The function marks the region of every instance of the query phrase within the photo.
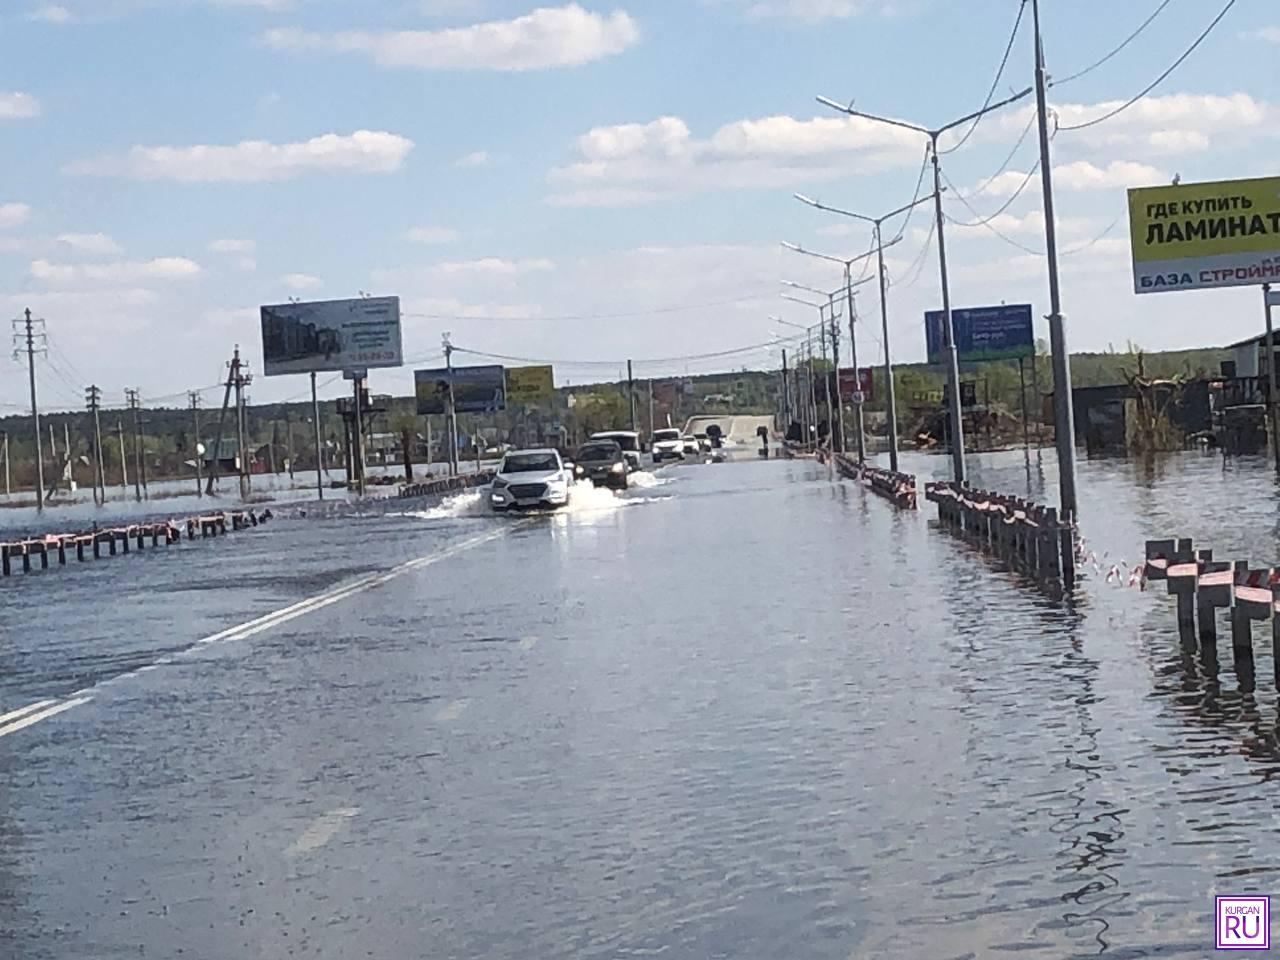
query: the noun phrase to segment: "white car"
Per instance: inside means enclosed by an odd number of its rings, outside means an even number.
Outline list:
[[[665,429],[654,429],[652,436],[652,460],[656,465],[667,459],[679,460],[684,458],[684,445],[679,429]]]
[[[683,454],[687,457],[691,456],[696,457],[700,456],[704,451],[697,437],[689,435],[681,437],[682,448]]]
[[[571,471],[567,470],[557,450],[547,448],[512,451],[505,456],[491,485],[489,499],[492,509],[499,513],[521,509],[556,508],[566,506],[570,500]]]

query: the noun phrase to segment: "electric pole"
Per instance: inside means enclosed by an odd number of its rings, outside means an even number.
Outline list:
[[[449,440],[448,445],[450,468],[450,476],[457,476],[459,469],[457,443],[458,430],[453,380],[452,355],[454,349],[451,344],[449,332],[445,332],[442,336],[443,346],[445,353],[448,382],[447,405],[447,421],[449,432]]]
[[[135,470],[135,496],[137,501],[141,502],[143,498],[142,473],[143,455],[140,439],[141,428],[139,412],[138,388],[126,388],[124,392],[126,396],[128,409],[132,412],[133,428],[133,439]]]
[[[127,467],[127,457],[125,436],[123,422],[118,418],[116,431],[117,435],[119,449],[121,469],[121,488],[127,491],[129,485]]]
[[[320,411],[317,392],[317,377],[316,372],[312,371],[310,376],[312,400],[312,413],[317,464],[316,465],[316,476],[318,499],[323,501],[323,457],[322,434],[320,419]]]
[[[212,496],[219,471],[225,422],[233,389],[239,372],[239,353],[238,344],[234,347],[233,358],[228,364],[229,372],[225,387],[211,459],[211,469],[206,483],[205,492]]]
[[[10,498],[11,494],[11,483],[9,453],[9,435],[7,431],[0,432],[0,434],[3,438],[3,450],[6,500]]]
[[[43,457],[34,361],[36,353],[45,351],[44,335],[40,334],[42,345],[38,350],[35,345],[36,335],[32,328],[37,324],[43,325],[43,320],[33,319],[31,309],[24,310],[24,320],[14,322],[23,326],[25,332],[17,335],[19,343],[24,339],[29,371],[30,394],[35,446],[37,476],[35,490],[36,494],[37,510],[42,513],[44,508],[44,488]],[[20,355],[22,347],[15,351],[15,360]]]
[[[101,391],[96,385],[91,385],[86,390],[86,406],[92,416],[93,426],[94,486],[94,500],[97,505],[105,504],[106,498],[106,489],[104,461],[100,417]]]
[[[191,390],[188,395],[193,419],[193,440],[192,447],[195,470],[196,489],[198,497],[203,497],[202,464],[203,454],[201,450],[199,409],[201,400],[200,393]]]
[[[285,412],[286,426],[286,447],[287,469],[290,479],[294,479],[293,429],[292,420],[291,416],[287,408]]]
[[[249,464],[246,452],[246,440],[247,424],[244,389],[250,383],[252,378],[243,372],[247,366],[239,357],[238,344],[234,352],[233,364],[235,397],[237,416],[237,433],[239,457],[239,486],[241,500],[247,499],[251,488]]]
[[[637,421],[632,361],[628,359],[627,364],[627,380],[630,424],[631,432],[637,432]]]

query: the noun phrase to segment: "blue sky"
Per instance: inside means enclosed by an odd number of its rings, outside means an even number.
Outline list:
[[[924,151],[922,137],[841,116],[813,100],[819,94],[920,123],[940,124],[982,105],[1009,37],[1021,0],[696,0],[546,5],[496,0],[64,0],[58,4],[9,0],[0,19],[8,53],[0,85],[0,127],[7,169],[0,191],[0,299],[11,317],[28,305],[46,321],[53,349],[39,371],[46,405],[70,407],[90,380],[116,399],[131,385],[153,400],[215,383],[234,341],[258,364],[257,305],[286,299],[398,294],[404,302],[406,356],[430,366],[445,330],[464,348],[556,361],[558,382],[616,375],[625,360],[683,357],[765,342],[781,331],[769,315],[811,323],[811,311],[777,297],[783,278],[834,290],[841,268],[783,250],[783,240],[847,258],[868,249],[867,228],[795,202],[793,191],[873,215],[911,200]],[[1259,0],[1240,0],[1202,46],[1149,97],[1107,123],[1054,137],[1065,307],[1073,350],[1135,341],[1151,349],[1222,343],[1253,333],[1262,323],[1256,290],[1132,295],[1123,198],[1126,186],[1277,173],[1280,13]],[[1026,299],[1046,311],[1038,180],[990,223],[1012,243],[970,223],[999,209],[1035,163],[1035,135],[1026,138],[1001,176],[988,183],[1028,126],[1030,100],[985,119],[961,149],[944,157],[953,295],[957,306]],[[1140,91],[1188,47],[1226,0],[1172,0],[1136,41],[1098,69],[1050,91],[1062,122],[1093,118]],[[1049,70],[1062,79],[1100,59],[1148,17],[1159,1],[1043,0]],[[926,206],[889,253],[891,336],[895,360],[923,359],[922,313],[939,298]],[[778,363],[764,348],[725,359],[668,360],[637,365],[642,377]],[[998,88],[1001,95],[1032,83],[1029,9]],[[14,364],[0,385],[4,409],[25,403],[25,370]],[[301,377],[257,381],[255,400],[305,393]],[[374,390],[409,392],[408,370],[375,372]],[[860,361],[881,353],[878,322],[859,327]],[[859,312],[874,321],[879,305],[871,283],[860,296]]]

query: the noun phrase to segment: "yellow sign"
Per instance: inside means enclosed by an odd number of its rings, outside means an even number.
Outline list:
[[[1275,177],[1130,189],[1128,196],[1135,292],[1140,293],[1260,284],[1280,279],[1280,177]]]
[[[506,396],[508,404],[534,404],[551,399],[554,395],[553,367],[548,365],[506,368]]]

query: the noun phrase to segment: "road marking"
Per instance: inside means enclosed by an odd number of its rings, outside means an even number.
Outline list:
[[[0,726],[33,712],[37,711],[56,702],[58,702],[53,699],[42,700],[6,714],[0,715]]]
[[[513,528],[522,524],[518,522],[505,525],[495,531],[460,542],[438,553],[418,558],[399,564],[382,573],[367,575],[349,583],[201,639],[177,654],[159,658],[155,663],[108,678],[75,692],[67,701],[44,700],[0,718],[0,738],[93,700],[91,691],[173,662],[176,656],[187,656],[213,643],[242,640],[375,587],[383,585],[412,571],[429,566],[504,536]]]
[[[311,853],[327,845],[347,822],[359,814],[359,807],[341,807],[328,812],[315,819],[284,852],[286,857],[292,858]]]
[[[29,715],[6,726],[0,728],[0,737],[10,735],[42,721],[91,701],[93,697],[80,697],[75,699],[62,702],[41,711]]]
[[[526,637],[519,641],[518,647],[523,651],[530,651],[536,644],[538,642],[536,637]]]
[[[434,718],[439,722],[451,722],[457,719],[466,709],[471,701],[467,698],[462,698],[450,702],[440,709]]]

